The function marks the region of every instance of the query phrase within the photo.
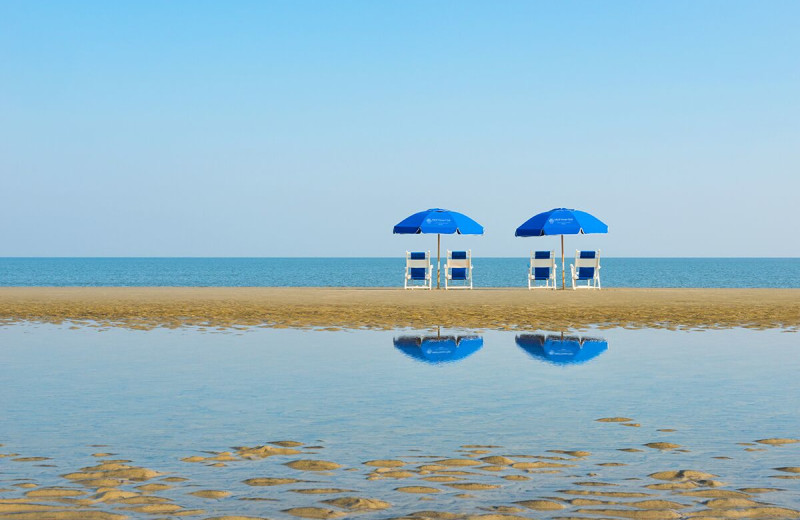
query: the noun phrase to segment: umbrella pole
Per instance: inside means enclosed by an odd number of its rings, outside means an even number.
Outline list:
[[[437,234],[437,289],[440,289],[440,248],[441,234]]]
[[[562,262],[562,290],[565,290],[565,265],[564,244],[564,236],[562,233],[561,238]]]

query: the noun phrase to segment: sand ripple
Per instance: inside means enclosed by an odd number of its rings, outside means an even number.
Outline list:
[[[342,467],[341,465],[333,462],[321,460],[302,459],[288,462],[285,465],[293,469],[303,471],[327,471],[337,469]]]
[[[199,491],[191,492],[190,495],[196,496],[201,498],[214,499],[221,499],[231,495],[231,493],[227,491],[215,490],[201,490]]]
[[[340,498],[325,500],[323,502],[340,508],[352,511],[358,511],[381,510],[391,507],[390,503],[381,500],[375,499],[356,497],[342,497]]]
[[[524,501],[519,501],[514,503],[519,504],[529,509],[536,510],[559,510],[565,508],[564,504],[555,501],[549,500],[526,500]]]
[[[377,467],[383,467],[388,468],[401,467],[406,465],[406,463],[400,460],[389,460],[383,459],[385,460],[372,460],[364,462],[365,465]]]
[[[662,450],[670,450],[682,447],[680,445],[666,442],[652,442],[644,444],[644,446],[655,449]]]
[[[602,515],[611,517],[628,518],[639,520],[666,520],[679,519],[684,516],[672,510],[633,510],[611,509],[578,509],[574,512],[583,514]]]
[[[252,478],[244,480],[243,483],[250,486],[274,486],[281,485],[299,483],[304,481],[296,479],[288,478],[277,478],[263,477],[261,478]]]
[[[300,494],[336,494],[349,492],[353,492],[353,490],[336,488],[308,488],[306,489],[293,489],[288,491]]]
[[[422,494],[431,494],[440,493],[441,490],[432,487],[420,486],[407,486],[395,488],[395,490],[401,492],[405,493]]]
[[[657,472],[649,475],[649,477],[660,480],[710,480],[716,477],[716,475],[694,470],[677,470],[673,471],[669,471]]]
[[[763,439],[755,441],[755,442],[763,444],[772,445],[780,445],[796,443],[800,442],[800,439],[788,438],[766,438],[768,439]]]
[[[284,510],[287,514],[298,517],[314,519],[321,519],[323,520],[333,518],[337,518],[345,515],[345,513],[329,509],[314,507],[297,507]]]

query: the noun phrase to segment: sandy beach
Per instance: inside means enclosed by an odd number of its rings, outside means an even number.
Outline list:
[[[525,289],[482,289],[471,291],[407,291],[396,289],[297,288],[94,287],[0,287],[0,322],[85,323],[140,328],[192,326],[215,327],[249,326],[342,328],[453,327],[499,329],[553,330],[578,329],[591,326],[638,328],[779,328],[796,331],[800,324],[800,289],[604,289],[600,291],[529,291]]]

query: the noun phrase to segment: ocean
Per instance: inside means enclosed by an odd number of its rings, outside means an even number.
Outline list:
[[[389,287],[403,287],[404,258],[31,258],[9,257],[0,259],[0,286],[266,286]],[[800,258],[602,258],[601,263],[601,280],[603,287],[747,288],[800,288]],[[473,258],[474,287],[525,287],[528,258]],[[566,261],[567,284],[569,284],[569,257]],[[558,279],[562,275],[559,264]]]

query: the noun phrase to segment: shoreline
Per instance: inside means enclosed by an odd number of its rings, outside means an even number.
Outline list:
[[[0,324],[27,322],[60,324],[66,322],[80,324],[92,323],[136,329],[189,326],[211,327],[260,326],[280,328],[376,329],[449,327],[454,328],[512,330],[570,330],[592,327],[691,329],[739,328],[799,330],[800,326],[800,289],[671,289],[613,288],[596,291],[571,291],[529,290],[522,288],[483,288],[470,291],[407,291],[397,288],[247,287],[0,287]]]

